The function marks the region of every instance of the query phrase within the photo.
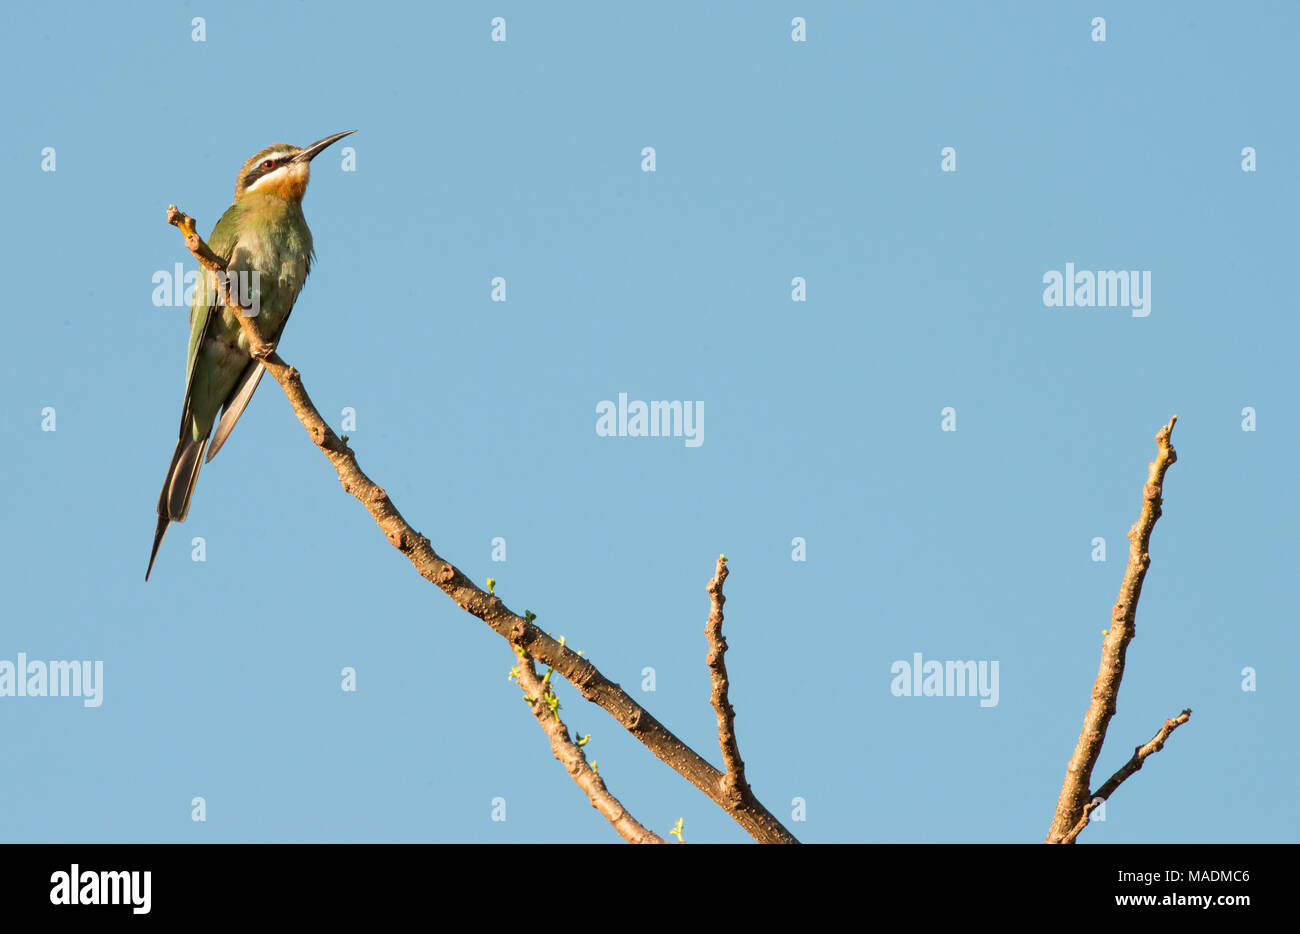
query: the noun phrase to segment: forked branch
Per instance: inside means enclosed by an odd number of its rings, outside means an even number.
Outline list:
[[[345,491],[361,502],[390,543],[410,561],[420,575],[434,584],[464,610],[482,620],[504,639],[562,675],[588,700],[602,707],[652,752],[709,797],[759,842],[797,842],[793,835],[752,795],[739,802],[727,794],[725,776],[666,728],[616,684],[605,678],[591,663],[559,643],[529,621],[508,609],[499,597],[482,591],[462,572],[435,552],[428,538],[413,530],[386,493],[359,468],[354,451],[332,431],[312,402],[303,385],[299,371],[285,363],[263,337],[254,317],[246,317],[230,289],[224,289],[226,307],[239,323],[255,357],[282,388],[302,426],[335,469]],[[193,220],[171,205],[166,219],[184,233],[186,246],[205,268],[221,274],[227,264],[199,237]]]
[[[549,675],[545,678],[538,676],[532,658],[517,648],[518,663],[513,673],[525,691],[532,712],[551,743],[553,754],[566,768],[574,782],[586,793],[593,807],[605,817],[623,838],[632,843],[667,843],[664,839],[640,824],[608,789],[604,780],[587,760],[581,745],[570,737],[568,729],[560,717],[558,700],[549,683]]]
[[[1149,464],[1147,481],[1143,489],[1143,504],[1139,518],[1129,531],[1130,553],[1127,567],[1103,646],[1100,667],[1080,737],[1069,763],[1053,821],[1046,839],[1047,843],[1071,843],[1086,824],[1097,798],[1105,799],[1122,781],[1139,768],[1147,756],[1160,749],[1171,731],[1189,718],[1191,711],[1186,709],[1176,720],[1167,721],[1165,726],[1150,743],[1138,748],[1130,762],[1095,795],[1089,793],[1091,775],[1101,751],[1109,723],[1117,708],[1117,698],[1125,666],[1127,647],[1135,635],[1135,616],[1144,578],[1150,563],[1149,547],[1152,531],[1162,511],[1162,485],[1166,471],[1178,458],[1169,438],[1177,420],[1176,414],[1156,435],[1158,449],[1156,459]]]

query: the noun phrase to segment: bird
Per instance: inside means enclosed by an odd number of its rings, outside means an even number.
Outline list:
[[[237,177],[233,203],[216,223],[207,242],[214,253],[227,261],[233,292],[257,320],[269,346],[275,347],[309,272],[314,255],[312,237],[300,205],[310,178],[310,161],[331,145],[356,130],[334,134],[302,148],[278,142],[259,151],[242,165]],[[216,456],[248,404],[265,369],[250,353],[249,343],[232,311],[225,304],[216,273],[201,271],[191,307],[185,390],[179,436],[158,500],[158,521],[145,578],[147,582],[169,523],[185,521],[201,465]]]

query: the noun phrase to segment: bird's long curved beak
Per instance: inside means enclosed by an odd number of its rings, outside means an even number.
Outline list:
[[[309,162],[317,155],[329,146],[340,139],[355,132],[355,129],[335,134],[320,140],[303,149],[289,161],[295,163],[300,162],[304,163]]]

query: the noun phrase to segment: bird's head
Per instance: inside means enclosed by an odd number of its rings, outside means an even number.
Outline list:
[[[304,148],[282,143],[276,143],[260,151],[244,164],[238,175],[235,192],[235,202],[252,193],[258,193],[295,201],[301,201],[310,177],[309,166],[311,160],[331,144],[356,131],[345,131],[322,139]]]

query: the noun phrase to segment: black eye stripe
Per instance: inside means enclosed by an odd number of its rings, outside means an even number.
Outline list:
[[[271,172],[285,164],[292,157],[286,156],[276,156],[269,159],[264,159],[260,161],[248,173],[245,177],[243,187],[246,188],[250,186],[262,176]],[[263,164],[268,161],[272,162],[271,168],[266,168]]]

